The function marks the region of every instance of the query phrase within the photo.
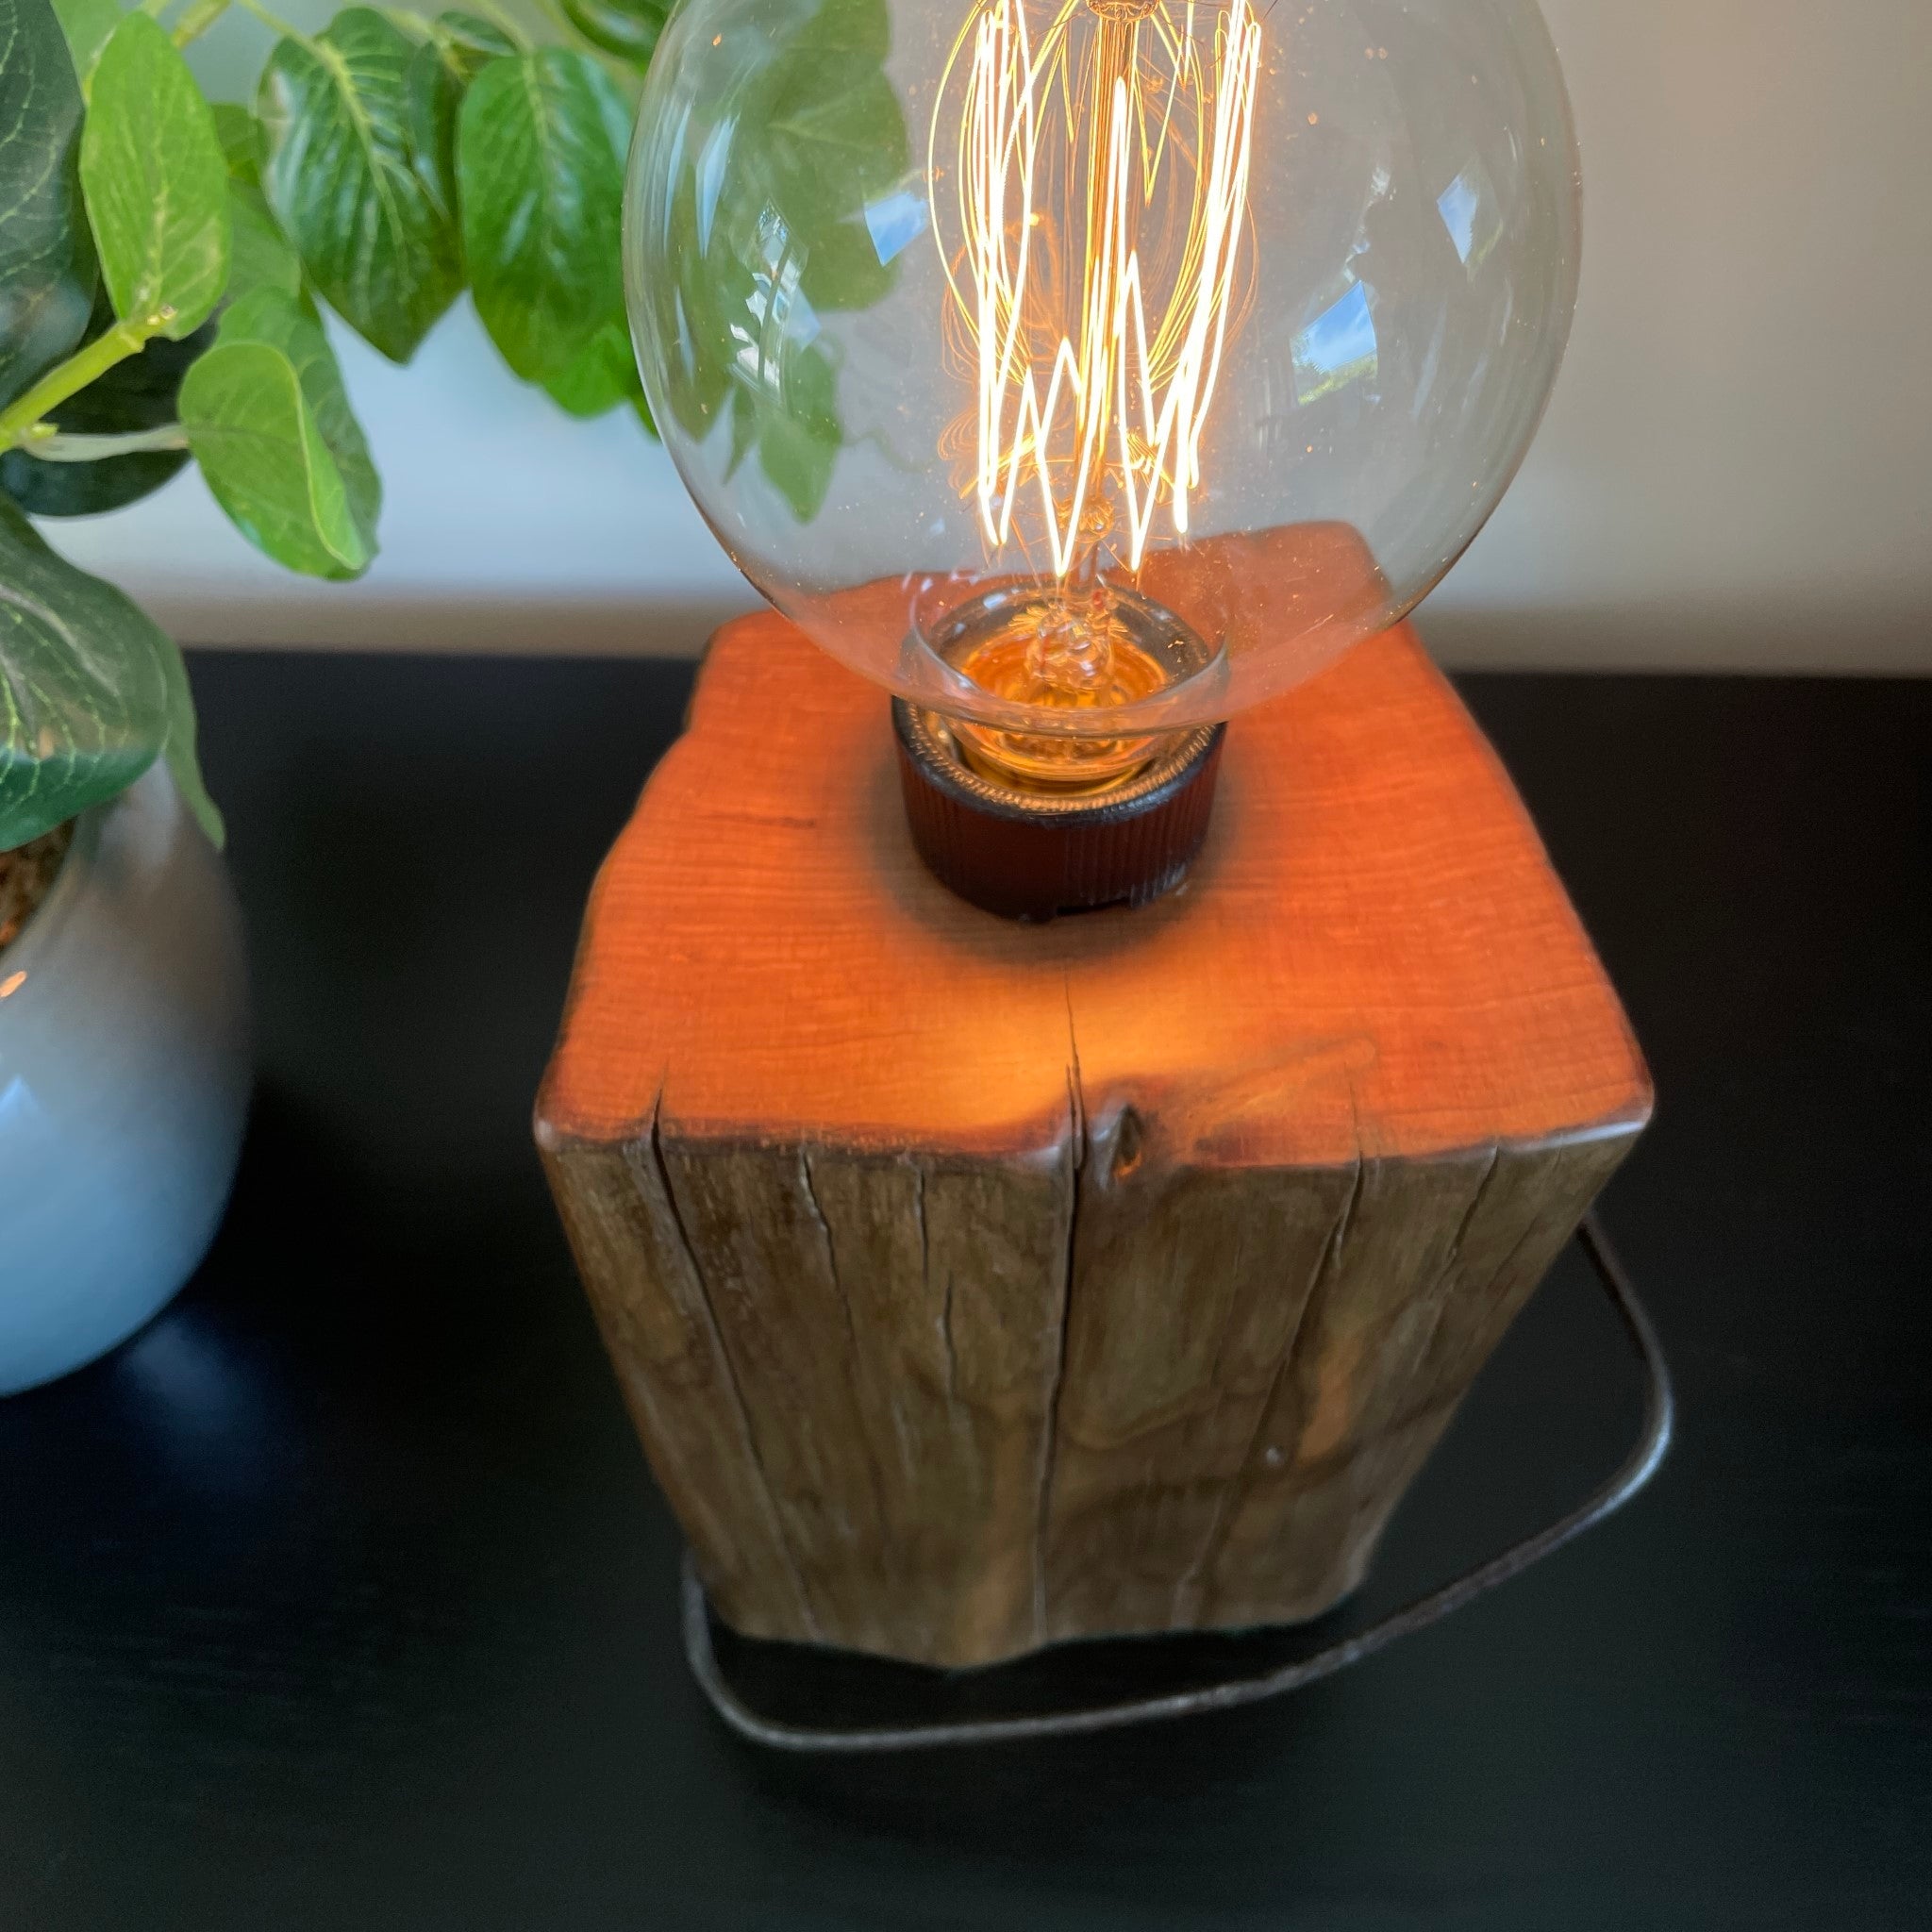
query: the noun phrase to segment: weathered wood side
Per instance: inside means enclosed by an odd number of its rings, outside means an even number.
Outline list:
[[[962,1167],[807,1149],[553,1148],[545,1158],[601,1329],[647,1454],[695,1549],[720,1611],[741,1630],[955,1664],[987,1661],[1067,1637],[1296,1621],[1319,1615],[1358,1584],[1390,1515],[1495,1344],[1633,1139],[1627,1135],[1422,1162],[1366,1159],[1356,1169],[1227,1175],[1174,1165],[1158,1146],[1158,1126],[1129,1111],[1079,1140],[1077,1117],[1055,1160]]]
[[[1214,1171],[1177,1165],[1158,1118],[1128,1108],[1096,1124],[1082,1167],[1064,1374],[1057,1412],[1048,1533],[1049,1635],[1189,1627],[1196,1624],[1203,1572],[1283,1360],[1293,1345],[1324,1257],[1353,1195],[1352,1169]]]
[[[1296,1345],[1285,1362],[1206,1571],[1200,1621],[1226,1628],[1317,1614],[1359,1581],[1387,1520],[1497,1341],[1635,1140],[1634,1130],[1565,1145],[1494,1148],[1477,1158],[1422,1163],[1366,1159],[1355,1208],[1339,1231]]]
[[[693,1547],[708,1589],[723,1615],[749,1635],[815,1640],[820,1631],[752,1437],[750,1421],[694,1261],[669,1201],[652,1139],[607,1147],[567,1142],[539,1134],[547,1176],[622,1393],[656,1475]]]
[[[1071,1157],[950,1167],[911,1156],[886,1159],[802,1145],[789,1149],[667,1147],[666,1164],[753,1422],[754,1436],[824,1641],[941,1661],[964,1661],[1027,1649],[1040,1641],[1038,1524],[1065,1290]]]

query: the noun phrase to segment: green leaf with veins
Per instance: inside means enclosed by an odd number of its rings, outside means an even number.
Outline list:
[[[649,61],[667,19],[671,7],[657,0],[562,0],[563,10],[571,25],[591,42],[641,69]]]
[[[292,297],[303,293],[303,273],[299,257],[269,207],[260,186],[261,130],[251,110],[230,103],[216,103],[212,108],[228,172],[227,196],[231,225],[231,264],[225,299],[231,304],[260,287],[275,288]]]
[[[225,819],[208,791],[198,758],[196,715],[185,660],[175,641],[162,633],[159,655],[165,691],[165,736],[161,753],[181,799],[209,841],[219,850],[225,842]]]
[[[409,137],[418,175],[437,207],[454,225],[458,207],[457,148],[458,125],[462,101],[472,80],[491,60],[516,55],[516,48],[504,33],[487,22],[460,12],[445,11],[431,24],[429,39],[412,54],[405,77]]]
[[[215,340],[214,325],[208,324],[179,343],[158,336],[54,408],[47,419],[63,434],[110,436],[160,429],[176,422],[176,395],[189,366]],[[0,454],[0,486],[29,514],[56,518],[108,512],[139,500],[168,482],[188,461],[187,450],[137,451],[89,461],[48,460],[21,448]],[[115,323],[111,304],[102,291],[82,342],[93,341]]]
[[[274,288],[291,297],[302,294],[302,265],[258,188],[232,176],[227,186],[233,241],[228,292],[231,303],[261,287]]]
[[[218,102],[210,105],[228,174],[235,179],[258,188],[260,180],[261,139],[259,125],[248,108],[233,103]]]
[[[802,523],[822,508],[842,437],[835,364],[819,336],[817,313],[868,307],[891,290],[895,270],[880,258],[867,216],[872,204],[906,186],[911,147],[896,92],[883,71],[891,29],[884,0],[820,0],[789,9],[761,44],[745,44],[736,82],[724,89],[708,126],[696,130],[670,192],[669,277],[647,291],[659,339],[675,345],[664,399],[687,435],[708,438],[722,419],[728,423],[730,472],[758,451],[759,469]]]
[[[25,844],[89,807],[114,796],[139,777],[161,752],[169,737],[169,691],[164,634],[119,591],[66,562],[49,548],[18,508],[0,496],[0,850]]]
[[[623,314],[620,237],[624,159],[630,121],[629,105],[592,56],[572,50],[547,48],[487,65],[472,83],[460,108],[457,154],[465,258],[477,313],[510,368],[525,380],[546,384],[563,375],[604,326]]]
[[[81,145],[80,173],[104,281],[124,322],[166,314],[159,332],[175,341],[192,334],[211,312],[226,285],[230,247],[226,167],[211,110],[170,36],[144,13],[124,17],[101,51],[92,74]]]
[[[125,13],[120,0],[53,0],[53,8],[71,51],[75,71],[85,87],[95,58]]]
[[[82,202],[78,167],[83,106],[68,46],[47,0],[0,0],[0,408],[11,402],[76,344],[87,325],[96,285],[95,260]]]
[[[406,76],[418,44],[388,18],[366,7],[342,11],[314,42],[278,42],[264,71],[259,98],[264,191],[314,285],[351,326],[393,361],[406,362],[462,287],[462,268],[451,216],[425,187],[412,140]]]
[[[642,401],[642,390],[627,328],[622,322],[608,322],[580,355],[564,372],[544,385],[550,396],[569,413],[581,418],[598,417],[627,402],[635,405]]]
[[[210,491],[237,526],[264,552],[291,569],[331,579],[358,576],[375,555],[380,486],[322,326],[306,304],[265,287],[238,302],[223,315],[216,344],[190,371],[180,395],[181,419]]]

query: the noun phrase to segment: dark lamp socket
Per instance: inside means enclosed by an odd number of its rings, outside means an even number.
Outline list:
[[[997,783],[964,762],[942,716],[896,699],[891,706],[906,810],[915,848],[932,874],[964,900],[997,916],[1037,922],[1117,905],[1143,906],[1178,886],[1203,844],[1211,814],[1224,724],[1180,733],[1132,778],[1099,791],[1066,793],[1024,791]]]

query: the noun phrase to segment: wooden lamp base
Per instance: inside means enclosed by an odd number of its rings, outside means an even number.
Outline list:
[[[1407,628],[1385,635],[1228,731],[1214,825],[1184,887],[1155,906],[1025,927],[974,909],[933,879],[911,847],[880,696],[769,614],[729,625],[712,643],[685,737],[664,759],[598,878],[535,1128],[564,1223],[635,1423],[720,1614],[740,1631],[951,1666],[991,1663],[1069,1637],[1290,1623],[1321,1615],[1360,1581],[1385,1522],[1498,1339],[1648,1119],[1652,1091],[1621,1008],[1502,769]]]

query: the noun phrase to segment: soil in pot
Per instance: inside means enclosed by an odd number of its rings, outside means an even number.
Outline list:
[[[72,840],[74,827],[71,821],[22,846],[0,852],[0,954],[17,937],[55,880]]]

